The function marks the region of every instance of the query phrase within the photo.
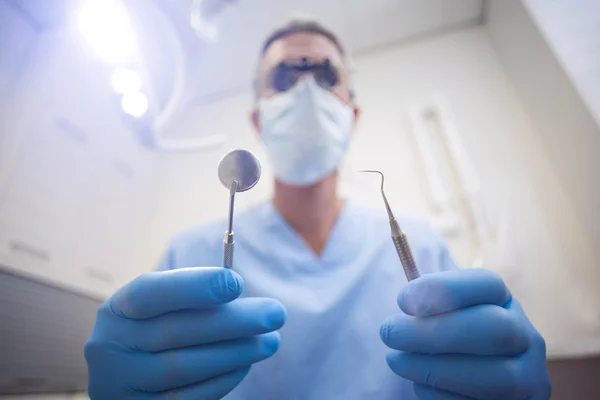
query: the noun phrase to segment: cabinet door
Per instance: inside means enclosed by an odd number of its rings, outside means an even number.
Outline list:
[[[124,164],[119,164],[113,159],[106,157],[95,165],[94,171],[90,170],[88,183],[82,187],[88,200],[83,206],[74,225],[72,245],[68,250],[69,256],[68,269],[76,276],[86,290],[104,295],[109,295],[125,282],[126,272],[132,268],[132,255],[138,226],[141,222],[137,217],[136,203],[139,191],[132,181],[135,176],[132,168]]]
[[[13,169],[9,175],[0,199],[0,245],[4,250],[0,260],[2,264],[14,269],[20,269],[49,280],[61,282],[68,278],[63,273],[65,247],[70,239],[70,228],[82,200],[77,189],[83,177],[79,164],[83,156],[84,144],[81,138],[64,131],[56,124],[52,123],[51,114],[42,113],[38,115],[30,131],[24,133],[25,137]]]
[[[18,133],[23,135],[14,162],[0,193],[0,265],[94,294],[109,295],[131,275],[134,250],[143,222],[144,196],[151,174],[152,155],[141,149],[131,132],[122,121],[117,97],[113,95],[107,71],[102,64],[84,58],[81,51],[74,51],[72,43],[65,41],[51,53],[26,87],[21,88],[22,111],[28,121],[27,128]]]

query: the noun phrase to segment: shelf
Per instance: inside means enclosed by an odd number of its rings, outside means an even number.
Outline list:
[[[600,355],[600,338],[596,339],[589,339],[581,341],[577,341],[568,343],[563,343],[547,344],[547,359],[550,360],[569,359],[578,358],[587,358]]]

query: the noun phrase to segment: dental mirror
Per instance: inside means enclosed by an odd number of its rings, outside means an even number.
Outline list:
[[[255,186],[259,180],[261,175],[261,165],[257,158],[250,152],[246,150],[233,150],[225,155],[221,160],[218,167],[218,176],[221,183],[229,190],[231,191],[233,182],[237,182],[237,188],[234,192],[243,192],[248,190]]]
[[[235,241],[234,238],[233,225],[235,194],[237,192],[243,192],[253,188],[260,179],[261,171],[261,166],[257,158],[250,152],[246,150],[235,150],[226,154],[221,160],[218,166],[218,176],[221,182],[229,191],[229,210],[228,227],[225,233],[224,242],[224,251],[223,266],[226,268],[233,268],[233,257]]]

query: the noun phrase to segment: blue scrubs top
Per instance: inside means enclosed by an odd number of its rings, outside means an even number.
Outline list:
[[[287,320],[281,331],[281,346],[274,356],[253,366],[244,381],[224,398],[228,400],[256,399],[267,400],[314,400],[353,399],[403,400],[416,399],[411,383],[396,375],[388,368],[385,356],[387,349],[379,337],[379,328],[385,318],[400,311],[396,302],[397,294],[407,281],[391,239],[388,220],[384,210],[371,210],[347,200],[321,256],[316,256],[271,203],[267,202],[236,215],[234,225],[236,244],[233,267],[244,279],[244,296],[272,297],[278,300],[287,308]],[[223,239],[227,221],[220,220],[175,236],[162,262],[161,269],[203,266],[221,266],[223,261]],[[400,217],[399,222],[407,235],[422,274],[456,268],[443,241],[426,223]]]

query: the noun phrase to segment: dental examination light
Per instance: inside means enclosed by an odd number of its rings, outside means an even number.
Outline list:
[[[111,79],[111,83],[114,90],[119,94],[123,94],[140,91],[142,87],[142,83],[141,78],[138,73],[130,69],[126,68],[119,68],[114,71]]]
[[[178,152],[198,151],[223,144],[227,138],[223,135],[185,139],[166,138],[165,133],[170,130],[172,122],[179,118],[185,103],[187,90],[190,85],[188,78],[195,74],[190,61],[202,53],[202,43],[213,42],[216,36],[217,16],[229,5],[234,4],[238,0],[193,0],[187,14],[172,1],[95,0],[81,0],[75,14],[79,33],[97,56],[113,69],[110,78],[111,87],[120,98],[122,111],[132,118],[127,119],[142,145],[155,151]],[[159,98],[146,55],[149,46],[161,45],[169,47],[169,67],[174,81],[166,101]],[[145,40],[147,35],[152,35],[156,18],[164,18],[171,29],[160,30],[161,41]]]
[[[84,39],[99,58],[109,65],[115,67],[111,77],[111,84],[116,93],[122,96],[121,105],[123,112],[137,118],[143,116],[149,108],[149,103],[147,95],[141,92],[142,80],[138,72],[123,66],[134,64],[138,61],[139,57],[138,45],[133,25],[129,17],[127,8],[122,0],[84,0],[77,10],[77,26]]]
[[[161,111],[155,118],[150,137],[143,138],[151,142],[154,149],[165,152],[188,152],[201,151],[205,149],[222,145],[226,142],[226,137],[222,135],[214,135],[206,137],[183,139],[169,139],[160,134],[166,131],[171,121],[177,118],[178,112],[183,106],[185,102],[184,98],[187,85],[186,78],[196,73],[188,70],[190,64],[186,58],[190,51],[184,47],[184,43],[188,43],[192,41],[198,45],[190,52],[202,51],[201,44],[214,41],[216,37],[216,19],[227,6],[235,4],[239,0],[193,0],[192,2],[189,16],[184,16],[174,7],[174,3],[164,1],[156,2],[165,16],[170,20],[175,38],[173,47],[176,51],[174,74],[175,80],[171,94],[167,102]]]
[[[121,0],[86,0],[81,2],[76,14],[77,21],[77,25],[83,37],[98,56],[108,64],[117,65],[130,62],[135,58],[136,46],[135,34],[132,27],[126,8]]]
[[[128,92],[123,95],[121,103],[123,111],[128,114],[134,117],[138,118],[144,115],[148,109],[148,100],[145,94],[139,92]]]

